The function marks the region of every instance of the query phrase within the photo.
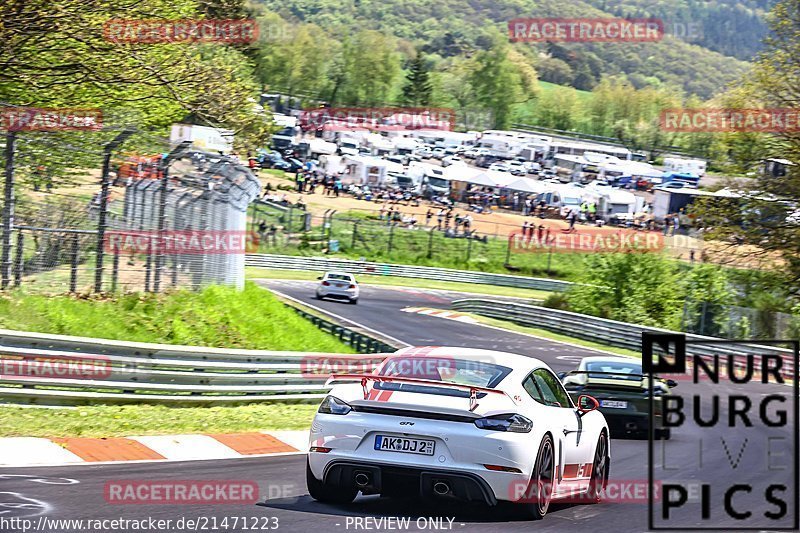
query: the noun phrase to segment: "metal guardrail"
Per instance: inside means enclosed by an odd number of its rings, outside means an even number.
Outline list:
[[[391,345],[367,335],[334,323],[297,307],[290,306],[298,313],[320,329],[337,337],[343,342],[354,348],[359,353],[365,353],[369,354],[391,352],[397,351],[397,347]]]
[[[247,254],[245,261],[246,266],[274,269],[316,271],[343,270],[351,273],[384,276],[389,276],[494,285],[549,291],[565,291],[572,283],[566,281],[501,274],[430,267],[359,261],[325,257],[292,256],[269,254]]]
[[[111,403],[167,403],[176,404],[245,403],[282,400],[320,400],[330,388],[325,386],[326,368],[374,365],[383,359],[383,355],[306,353],[275,351],[224,349],[128,342],[4,330],[0,330],[0,401],[52,404]],[[394,347],[314,316],[314,319],[334,328],[331,332],[350,339],[357,346],[375,353],[381,350],[395,351]]]
[[[538,328],[616,347],[640,351],[643,332],[670,334],[680,334],[673,331],[623,322],[555,309],[512,302],[500,302],[475,298],[454,301],[451,308],[461,311],[474,313],[492,318],[511,321],[518,324]],[[775,347],[750,344],[731,345],[687,344],[686,350],[688,354],[701,356],[730,355],[737,357],[758,354],[774,354],[783,358],[784,366],[789,373],[793,371],[792,351]],[[718,341],[721,339],[691,334],[685,334],[687,341]]]

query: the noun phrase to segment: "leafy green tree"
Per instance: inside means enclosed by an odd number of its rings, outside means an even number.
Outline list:
[[[707,237],[735,248],[737,256],[749,258],[753,263],[764,263],[785,273],[789,292],[796,296],[800,290],[800,225],[797,221],[797,201],[800,196],[800,135],[792,130],[766,136],[754,134],[722,136],[732,160],[741,164],[746,161],[754,162],[761,154],[784,158],[794,163],[782,177],[760,172],[756,173],[755,178],[744,183],[731,184],[738,196],[730,199],[712,198],[696,203],[694,210],[707,228]],[[800,31],[800,0],[785,0],[778,3],[770,14],[769,21],[772,34],[766,41],[766,50],[754,67],[749,83],[753,85],[730,95],[734,103],[752,102],[755,97],[765,108],[797,109],[800,102],[797,89],[800,84],[800,41],[796,38]],[[754,143],[757,149],[754,154],[749,149]]]
[[[477,54],[475,60],[476,67],[470,80],[475,89],[477,101],[492,112],[495,128],[506,129],[511,125],[514,105],[534,99],[536,92],[536,75],[532,67],[501,38],[495,37],[492,47]]]
[[[680,325],[684,300],[681,288],[681,278],[675,263],[655,253],[622,253],[618,254],[597,254],[585,259],[586,270],[580,284],[571,288],[568,294],[569,308],[576,312],[650,326],[678,329]]]
[[[432,86],[429,77],[429,72],[424,58],[419,51],[411,62],[408,74],[406,76],[406,83],[403,88],[402,100],[404,104],[415,106],[426,106],[430,104],[432,93]]]

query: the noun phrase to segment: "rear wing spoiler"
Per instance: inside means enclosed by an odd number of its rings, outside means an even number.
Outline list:
[[[364,399],[368,399],[369,391],[367,384],[368,382],[381,383],[403,383],[432,386],[442,388],[449,388],[469,391],[469,398],[470,402],[469,409],[470,413],[478,407],[478,402],[477,397],[478,393],[497,394],[508,397],[514,405],[518,404],[506,392],[496,389],[471,385],[467,385],[441,381],[419,378],[414,378],[399,376],[384,376],[372,374],[333,374],[326,382],[326,386],[335,384],[360,382],[363,390]]]

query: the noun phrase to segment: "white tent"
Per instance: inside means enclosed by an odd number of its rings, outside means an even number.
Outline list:
[[[520,178],[514,175],[507,172],[497,171],[491,170],[487,170],[486,174],[488,177],[494,184],[493,186],[504,188],[508,187],[512,183],[519,180]]]
[[[473,168],[463,165],[452,165],[444,168],[443,173],[444,177],[450,180],[462,182],[474,185],[487,186],[493,187],[497,185],[487,176],[485,172],[480,169]]]
[[[520,177],[520,178],[504,187],[508,189],[521,192],[538,194],[546,191],[548,187],[545,183],[530,178]]]

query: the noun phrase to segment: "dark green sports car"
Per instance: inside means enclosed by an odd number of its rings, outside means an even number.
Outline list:
[[[598,356],[583,358],[577,369],[570,372],[563,372],[559,375],[567,391],[574,399],[583,394],[591,395],[600,402],[599,410],[604,414],[613,437],[627,436],[646,437],[649,432],[649,376],[643,375],[641,360],[626,357]],[[677,385],[675,381],[656,378],[654,382],[654,435],[656,439],[670,439],[670,429],[663,427],[662,406],[663,397],[670,394],[670,388]]]

